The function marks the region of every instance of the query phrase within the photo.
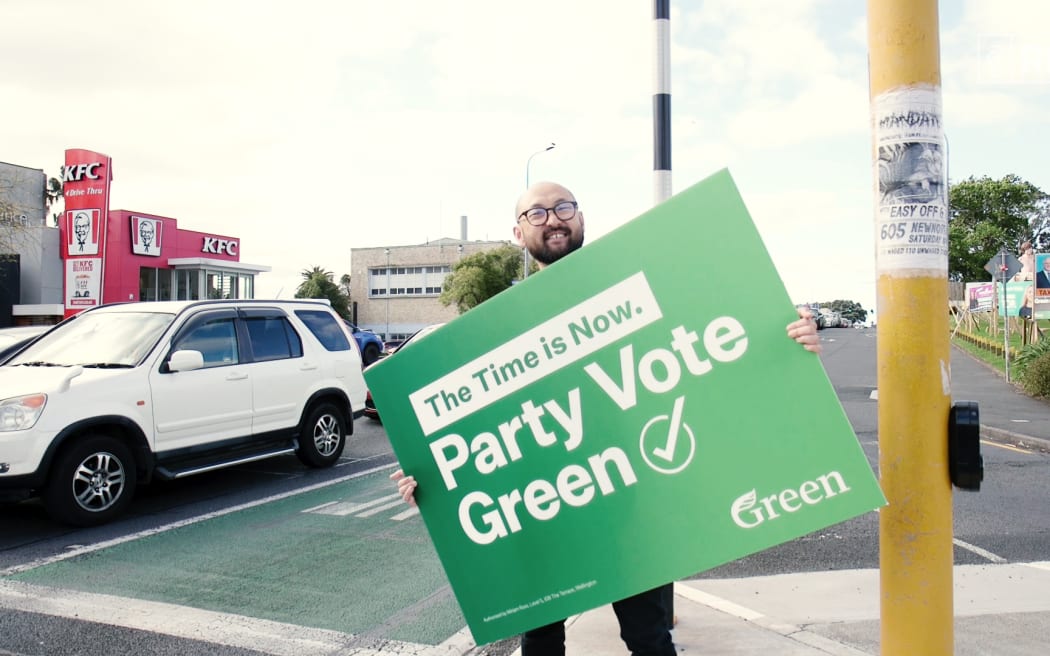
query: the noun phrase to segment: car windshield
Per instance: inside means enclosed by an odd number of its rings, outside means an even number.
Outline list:
[[[445,323],[440,323],[427,326],[414,333],[404,340],[397,350],[404,348],[441,327]]]
[[[40,329],[32,328],[10,328],[0,330],[0,349],[33,337],[45,331],[49,327],[41,327]]]
[[[175,315],[168,313],[141,312],[100,312],[85,314],[61,325],[9,361],[6,365],[67,366],[79,365],[107,367],[118,366],[134,366],[138,364],[173,320]]]

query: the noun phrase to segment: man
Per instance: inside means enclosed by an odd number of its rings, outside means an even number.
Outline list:
[[[1050,289],[1050,254],[1046,255],[1042,255],[1042,270],[1040,270],[1036,276],[1036,287],[1040,289]]]
[[[79,212],[74,216],[73,227],[76,241],[78,246],[77,251],[81,253],[85,251],[85,246],[88,245],[88,239],[90,235],[92,219],[86,212]]]
[[[584,217],[573,194],[563,186],[552,182],[540,182],[530,186],[519,199],[515,209],[516,221],[513,232],[518,244],[526,248],[540,270],[580,248],[584,241]],[[613,603],[613,608],[620,624],[620,634],[633,656],[674,656],[676,652],[667,624],[667,616],[663,599],[671,583]],[[565,652],[565,637],[564,620],[527,631],[521,637],[521,656],[563,656]],[[815,324],[807,312],[806,316],[788,325],[787,334],[809,351],[820,352],[821,347]],[[399,470],[391,474],[403,499],[415,506],[414,492],[417,485],[415,479]]]
[[[141,219],[139,225],[139,235],[143,253],[148,254],[154,238],[155,228],[152,221]]]

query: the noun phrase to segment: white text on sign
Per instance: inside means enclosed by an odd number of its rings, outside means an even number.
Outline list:
[[[424,434],[429,435],[611,344],[660,319],[662,313],[643,272],[639,272],[541,324],[410,394],[409,401]]]

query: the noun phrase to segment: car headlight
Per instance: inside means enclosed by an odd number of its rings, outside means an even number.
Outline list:
[[[39,418],[46,404],[47,396],[43,394],[34,394],[11,398],[0,401],[0,432],[31,429]]]

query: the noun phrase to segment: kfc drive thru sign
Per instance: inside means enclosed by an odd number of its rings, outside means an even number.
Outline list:
[[[62,169],[63,191],[66,212],[60,227],[63,247],[61,253],[64,263],[64,307],[66,316],[103,302],[102,296],[110,188],[112,178],[111,158],[106,155],[83,149],[67,149],[65,155],[65,164]]]

